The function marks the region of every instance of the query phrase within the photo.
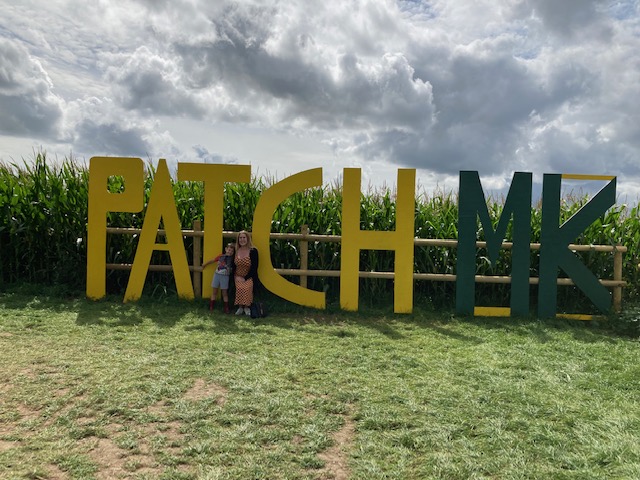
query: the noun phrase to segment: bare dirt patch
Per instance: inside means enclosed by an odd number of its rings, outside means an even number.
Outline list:
[[[156,449],[160,444],[163,453],[178,456],[182,448],[181,445],[183,444],[184,434],[180,432],[182,425],[179,421],[172,421],[170,422],[156,423],[148,424],[143,427],[143,431],[147,441],[156,443]]]
[[[147,407],[147,412],[155,416],[160,416],[160,417],[165,415],[167,407],[167,405],[165,401],[160,401],[156,403]]]
[[[17,372],[17,376],[21,376],[31,380],[33,380],[37,378],[37,372],[33,370],[35,369],[29,368],[24,368]]]
[[[16,426],[15,422],[7,421],[9,422],[6,422],[0,423],[0,437],[10,436],[11,435],[15,432],[16,428]]]
[[[25,404],[21,403],[16,406],[15,410],[21,418],[21,422],[27,422],[32,421],[39,418],[40,414],[38,410],[31,407]]]
[[[162,473],[161,469],[155,467],[152,457],[146,454],[137,454],[129,455],[127,451],[120,448],[110,439],[106,438],[97,438],[93,437],[87,440],[89,450],[88,454],[98,467],[96,478],[105,480],[110,479],[129,476],[134,472],[137,474],[149,474],[154,476],[158,476]]]
[[[84,440],[84,447],[92,461],[97,465],[98,469],[96,476],[98,480],[118,478],[129,478],[133,476],[143,475],[152,478],[159,478],[164,472],[166,467],[158,461],[156,450],[161,449],[164,454],[176,456],[180,454],[184,440],[184,435],[181,431],[182,425],[180,421],[170,421],[169,407],[164,400],[147,407],[147,411],[159,419],[136,427],[134,433],[126,422],[110,423],[104,428],[108,438],[91,437]],[[118,445],[118,438],[127,433],[134,434],[135,444],[132,448],[124,448]],[[176,467],[186,473],[190,471],[189,466],[182,466]]]
[[[320,470],[320,478],[324,479],[345,480],[350,477],[350,470],[348,466],[348,451],[353,441],[355,433],[355,422],[351,419],[345,416],[345,422],[341,429],[336,432],[333,436],[334,445],[318,455],[319,458],[325,462],[324,468]]]
[[[147,423],[133,424],[125,419],[114,418],[102,427],[104,436],[89,436],[77,442],[78,453],[86,455],[97,467],[96,476],[98,480],[120,478],[130,478],[141,475],[150,478],[158,478],[164,473],[167,467],[159,455],[171,455],[179,463],[173,467],[185,473],[191,473],[191,466],[180,464],[179,457],[185,443],[185,436],[182,422],[171,419],[171,406],[165,399],[148,407],[148,412],[157,418]],[[29,422],[37,422],[44,427],[52,426],[55,421],[68,412],[84,399],[84,395],[73,396],[71,388],[57,384],[54,380],[50,399],[64,399],[65,403],[53,410],[49,407],[21,402],[12,405],[14,420],[0,422],[0,454],[19,447],[29,441],[30,433],[18,441],[13,441],[13,434]],[[198,378],[189,390],[182,397],[193,402],[212,398],[218,405],[224,405],[228,391],[223,387]],[[74,424],[80,428],[89,426],[100,418],[99,412],[87,410],[82,412],[73,419]],[[49,480],[66,480],[70,476],[55,464],[43,465]],[[24,369],[19,373],[25,378],[31,380],[43,374],[53,374],[52,369],[37,367]],[[0,392],[4,394],[10,388],[5,385]]]
[[[51,464],[46,467],[47,475],[47,480],[65,480],[70,478],[68,474],[62,470],[56,465]]]
[[[12,448],[15,448],[19,446],[19,443],[17,442],[0,440],[0,453],[7,451]]]
[[[209,384],[203,379],[196,379],[193,386],[184,393],[184,398],[188,400],[197,401],[215,397],[218,404],[222,406],[226,401],[228,390],[221,386],[213,383]]]
[[[65,387],[57,389],[54,393],[54,396],[59,397],[63,397],[67,396],[70,392],[70,388],[66,387]]]

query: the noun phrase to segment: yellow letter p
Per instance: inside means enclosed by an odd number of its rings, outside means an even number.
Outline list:
[[[108,211],[129,212],[137,212],[143,210],[143,197],[144,167],[141,158],[107,157],[94,157],[90,159],[89,176],[88,229],[87,249],[87,279],[86,294],[88,298],[96,300],[106,296],[106,232],[107,222],[106,215]],[[108,191],[108,179],[112,176],[122,176],[126,187],[122,192],[112,193]]]

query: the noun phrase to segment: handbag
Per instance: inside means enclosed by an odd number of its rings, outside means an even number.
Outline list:
[[[265,304],[261,302],[253,302],[250,307],[250,314],[251,318],[263,318],[267,316],[267,310]]]

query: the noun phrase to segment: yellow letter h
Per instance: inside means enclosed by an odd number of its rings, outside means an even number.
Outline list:
[[[394,280],[394,313],[411,313],[413,305],[413,281],[415,202],[415,169],[398,169],[396,204],[396,231],[364,231],[360,229],[361,172],[359,168],[345,168],[344,177],[342,208],[341,269],[340,278],[340,299],[341,309],[358,311],[359,285],[359,259],[361,250],[391,250],[395,252]]]

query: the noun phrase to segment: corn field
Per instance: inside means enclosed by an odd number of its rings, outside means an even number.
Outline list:
[[[24,283],[59,285],[71,291],[84,291],[86,272],[86,239],[88,211],[88,167],[79,165],[71,159],[55,162],[48,161],[45,153],[37,153],[32,161],[21,164],[0,164],[0,286]],[[308,225],[312,234],[341,235],[341,189],[336,185],[311,189],[295,194],[279,205],[272,219],[272,233],[299,233],[303,225]],[[629,285],[624,291],[624,301],[637,301],[640,254],[640,212],[638,206],[616,205],[589,227],[574,243],[613,245],[620,243],[629,248],[624,258],[623,277]],[[457,239],[458,206],[456,194],[441,192],[430,194],[423,192],[416,197],[415,236],[419,238]],[[236,232],[251,225],[253,213],[262,191],[274,181],[256,177],[249,183],[226,184],[224,194],[223,229]],[[361,229],[386,231],[395,229],[395,205],[393,191],[370,191],[361,196]],[[183,229],[192,229],[194,219],[203,221],[204,187],[200,182],[175,182],[173,188],[176,204]],[[415,247],[414,272],[456,274],[456,250],[442,247]],[[415,286],[415,304],[422,302],[438,307],[452,307],[455,302],[455,283],[416,281]],[[309,242],[309,269],[338,270],[340,266],[340,244],[333,242]],[[132,263],[137,244],[137,236],[108,235],[106,263]],[[270,242],[273,266],[285,268],[297,268],[301,265],[297,242],[278,240]],[[389,300],[393,289],[388,279],[361,279],[361,301],[374,303],[380,300]],[[393,271],[394,253],[384,251],[361,251],[360,271]],[[504,285],[486,284],[476,286],[477,303],[484,305],[509,305],[509,287]],[[599,278],[612,278],[613,260],[610,254],[587,252],[581,254],[582,262]],[[491,264],[480,249],[478,253],[477,271],[479,275],[508,275],[510,270],[510,253],[504,249],[499,260]],[[110,227],[142,227],[144,213],[109,212],[107,222]],[[584,299],[575,287],[560,287],[558,295],[559,308],[576,309]],[[330,301],[337,298],[339,287],[337,278],[309,277],[308,288],[327,291]],[[174,287],[171,274],[149,272],[145,288],[147,292]],[[128,278],[128,272],[111,271],[107,273],[107,293],[123,294]],[[562,198],[562,216],[567,219],[589,199],[581,196]],[[531,242],[540,242],[541,210],[534,206],[532,210]],[[502,202],[489,200],[488,209],[496,224],[502,209]],[[146,206],[154,174],[153,168],[148,166],[144,189]],[[114,176],[109,179],[109,191],[118,192],[123,188],[123,179]],[[167,252],[154,252],[152,264],[168,263]],[[531,252],[531,277],[537,276],[538,262],[536,250]],[[185,246],[191,264],[191,238],[187,236]],[[483,240],[482,228],[478,223],[477,238]],[[532,306],[536,301],[536,288],[532,286]]]

